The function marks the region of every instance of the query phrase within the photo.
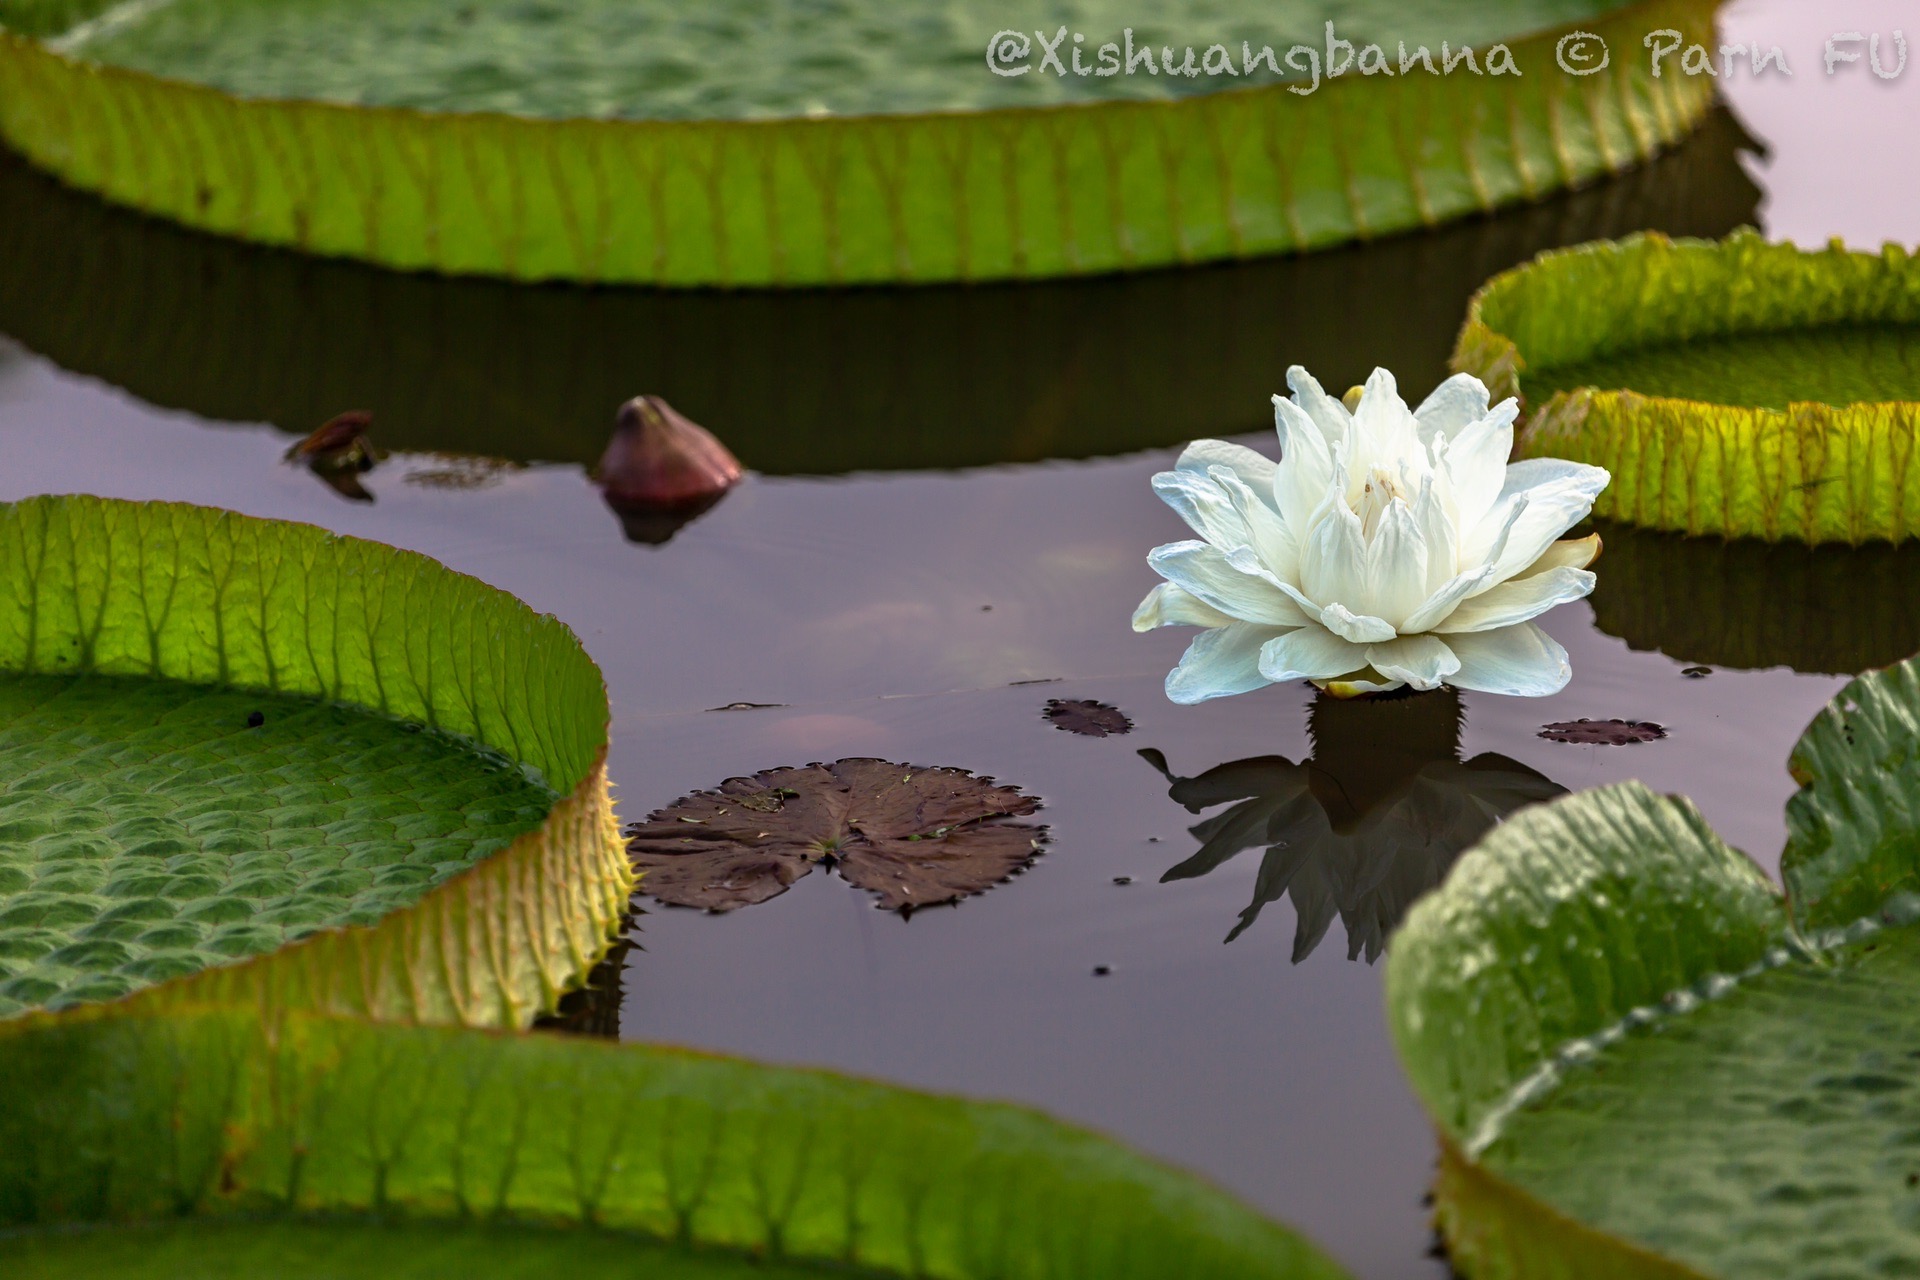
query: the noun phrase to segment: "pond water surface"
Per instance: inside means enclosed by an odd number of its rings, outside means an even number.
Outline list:
[[[902,920],[832,875],[810,875],[775,900],[721,917],[653,907],[637,918],[617,977],[622,1001],[591,1016],[621,1033],[1039,1105],[1199,1171],[1308,1233],[1369,1280],[1437,1277],[1423,1197],[1435,1149],[1385,1034],[1376,951],[1381,933],[1486,822],[1531,798],[1627,778],[1693,796],[1725,837],[1773,867],[1784,833],[1788,747],[1849,671],[1920,650],[1920,551],[1734,548],[1610,529],[1596,597],[1545,619],[1573,656],[1573,685],[1539,702],[1472,695],[1323,708],[1304,687],[1176,708],[1160,689],[1187,636],[1132,634],[1125,620],[1152,580],[1145,551],[1184,534],[1147,485],[1187,437],[1256,432],[1291,362],[1341,387],[1385,363],[1413,399],[1438,380],[1468,294],[1485,276],[1546,247],[1643,228],[1718,235],[1746,221],[1805,241],[1823,218],[1858,243],[1920,236],[1916,175],[1873,151],[1920,102],[1920,69],[1900,84],[1823,84],[1805,11],[1779,0],[1733,8],[1728,30],[1795,50],[1794,110],[1782,113],[1778,86],[1726,86],[1754,132],[1779,119],[1772,157],[1759,161],[1728,114],[1651,168],[1535,208],[1358,249],[1202,271],[1023,288],[745,296],[535,289],[403,277],[204,240],[92,204],[0,158],[0,500],[66,490],[190,501],[297,519],[423,551],[555,613],[581,633],[612,687],[615,796],[627,821],[733,775],[850,755],[973,769],[1042,797],[1052,840],[1028,872],[976,899]],[[662,546],[630,542],[585,477],[620,400],[655,391],[729,442],[756,474]],[[388,460],[363,479],[373,502],[350,502],[280,459],[292,436],[347,408],[371,408]],[[1623,748],[1544,741],[1541,726],[1585,717],[1660,722],[1668,737]],[[1075,737],[1041,718],[1051,698],[1102,700],[1133,718],[1126,736]],[[1890,30],[1905,5],[1855,5],[1815,22]],[[477,468],[426,453],[481,453],[522,465]]]

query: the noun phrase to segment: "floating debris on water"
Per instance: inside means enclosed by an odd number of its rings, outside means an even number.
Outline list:
[[[1599,720],[1581,719],[1544,725],[1537,736],[1561,743],[1619,746],[1639,744],[1667,737],[1667,729],[1657,723],[1616,719]]]
[[[1050,699],[1042,715],[1058,728],[1081,736],[1102,737],[1124,735],[1132,730],[1133,722],[1116,707],[1096,701]]]

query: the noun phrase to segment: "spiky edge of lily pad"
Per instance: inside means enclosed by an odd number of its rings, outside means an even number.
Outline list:
[[[1305,98],[1277,85],[1165,101],[771,121],[597,121],[349,107],[309,101],[241,99],[212,88],[68,57],[20,31],[65,29],[105,0],[11,0],[17,32],[0,29],[0,135],[41,167],[116,202],[211,232],[394,267],[539,280],[697,285],[790,285],[1038,278],[1217,260],[1336,244],[1489,210],[1624,169],[1682,137],[1711,105],[1712,78],[1651,73],[1639,47],[1645,31],[1669,27],[1710,46],[1716,0],[1637,0],[1583,24],[1621,50],[1605,73],[1571,77],[1554,64],[1561,27],[1510,42],[1521,76],[1340,77]]]
[[[1823,543],[1900,542],[1920,531],[1920,484],[1908,484],[1920,435],[1920,403],[1793,404],[1782,411],[1640,394],[1628,389],[1577,388],[1531,406],[1518,455],[1562,457],[1607,467],[1614,479],[1594,508],[1601,517],[1673,532]],[[1834,245],[1816,252],[1768,242],[1747,229],[1722,241],[1674,240],[1652,233],[1551,252],[1491,280],[1474,298],[1453,358],[1454,369],[1479,375],[1498,395],[1525,395],[1524,372],[1651,346],[1804,327],[1920,323],[1920,260],[1896,244],[1873,256]]]
[[[352,704],[474,738],[537,770],[561,796],[540,827],[373,925],[321,931],[276,952],[145,989],[125,999],[151,1006],[241,1002],[371,1017],[500,1027],[524,1025],[582,979],[614,935],[632,884],[604,773],[609,708],[600,672],[568,628],[504,593],[422,556],[308,526],[186,505],[54,496],[0,506],[0,670],[33,673],[92,672],[266,690]]]

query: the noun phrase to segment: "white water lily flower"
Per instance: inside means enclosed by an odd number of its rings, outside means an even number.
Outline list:
[[[1168,697],[1190,704],[1302,678],[1342,697],[1409,686],[1424,690],[1442,685],[1529,697],[1557,693],[1571,677],[1566,651],[1531,621],[1548,609],[1591,593],[1600,538],[1556,541],[1587,514],[1611,476],[1602,468],[1552,458],[1509,463],[1517,405],[1512,398],[1490,408],[1487,388],[1472,375],[1454,375],[1411,411],[1386,370],[1375,370],[1352,412],[1297,365],[1287,372],[1293,400],[1274,397],[1281,456],[1278,465],[1246,447],[1215,440],[1194,441],[1171,471],[1154,476],[1154,489],[1201,537],[1155,548],[1148,562],[1163,578],[1133,615],[1136,632],[1176,623],[1204,627],[1166,681]]]

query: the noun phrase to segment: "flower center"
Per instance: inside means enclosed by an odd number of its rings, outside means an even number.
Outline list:
[[[1411,497],[1400,483],[1399,479],[1377,465],[1366,474],[1358,500],[1352,504],[1357,515],[1361,518],[1364,536],[1370,541],[1381,517],[1396,499],[1410,503]]]

